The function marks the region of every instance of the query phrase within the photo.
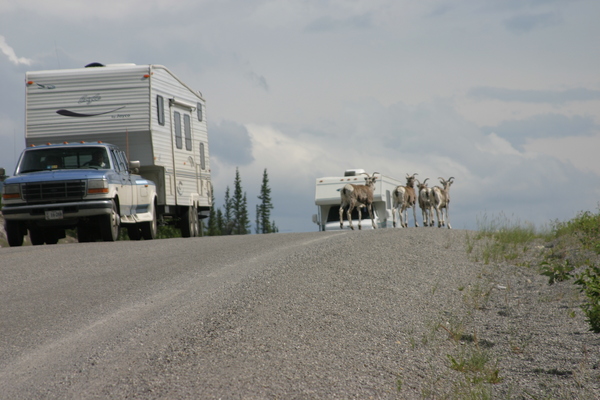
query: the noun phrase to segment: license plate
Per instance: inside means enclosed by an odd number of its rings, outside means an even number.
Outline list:
[[[61,210],[54,210],[50,211],[45,211],[45,218],[46,220],[50,220],[63,219],[63,211]]]

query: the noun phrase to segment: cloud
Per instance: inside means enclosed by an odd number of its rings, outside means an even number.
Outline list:
[[[269,86],[267,82],[265,77],[261,75],[259,75],[253,72],[248,72],[246,75],[251,82],[252,82],[259,87],[263,89],[267,92],[269,91]]]
[[[33,62],[33,60],[27,58],[21,57],[17,57],[17,56],[13,48],[9,46],[6,42],[5,37],[0,35],[0,51],[8,57],[9,61],[16,65],[31,65]]]
[[[410,106],[399,102],[386,107],[374,99],[345,103],[343,110],[326,121],[297,126],[246,125],[251,137],[253,162],[240,168],[250,203],[257,196],[263,169],[268,169],[274,202],[273,217],[284,231],[309,231],[317,228],[310,222],[310,215],[316,212],[314,201],[314,181],[321,176],[340,176],[346,168],[359,168],[379,172],[402,180],[407,173],[418,173],[421,179],[430,178],[431,185],[437,185],[437,176],[456,177],[452,189],[453,207],[450,213],[454,228],[477,229],[478,219],[485,215],[492,217],[502,214],[515,219],[522,219],[539,226],[553,219],[568,219],[582,209],[592,209],[598,196],[599,176],[576,168],[572,164],[551,156],[517,148],[500,134],[484,132],[459,114],[450,101],[441,100]],[[552,115],[545,120],[549,123],[554,120],[584,128],[589,121]],[[582,195],[574,199],[568,190],[556,193],[556,185],[582,186]],[[234,175],[233,166],[229,166],[224,174],[225,182],[215,184],[216,193],[225,191],[219,187],[230,183]],[[224,178],[214,177],[215,183]]]
[[[359,15],[355,15],[347,18],[334,18],[330,16],[324,16],[314,20],[305,27],[305,32],[325,32],[352,29],[367,29],[373,27],[372,14],[370,13],[364,13]]]
[[[503,121],[496,126],[486,126],[481,129],[486,134],[494,133],[507,140],[515,146],[522,147],[528,140],[548,138],[556,138],[578,136],[590,136],[600,131],[600,126],[597,125],[592,117],[575,115],[571,117],[554,113],[537,115],[521,120],[511,120]]]
[[[593,90],[585,88],[576,88],[559,91],[537,90],[522,90],[480,86],[469,90],[468,95],[479,100],[498,100],[508,102],[541,103],[558,105],[572,102],[595,101],[600,100],[600,90]]]
[[[524,14],[512,17],[504,21],[504,26],[510,31],[517,34],[521,34],[531,32],[532,30],[558,24],[561,22],[561,18],[557,14],[548,12],[549,13],[531,14]]]
[[[255,159],[252,155],[252,144],[248,130],[244,126],[233,121],[226,120],[216,124],[209,122],[209,134],[210,152],[212,156],[225,165],[242,166],[250,164]]]

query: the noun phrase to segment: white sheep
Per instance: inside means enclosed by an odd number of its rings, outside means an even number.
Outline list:
[[[428,187],[426,182],[430,178],[426,178],[422,183],[416,180],[417,184],[418,194],[418,200],[419,206],[422,212],[423,224],[426,227],[430,226],[434,226],[433,207],[433,194],[432,189]]]
[[[451,185],[453,182],[454,177],[451,177],[447,180],[442,179],[444,178],[439,177],[440,182],[443,187],[441,188],[437,186],[433,187],[433,206],[436,212],[436,216],[438,221],[438,227],[441,227],[445,225],[447,219],[447,225],[450,230],[451,228],[450,221],[448,211],[449,210],[450,196],[449,190]],[[444,210],[445,209],[446,217],[444,220]]]
[[[379,173],[375,171],[371,177],[368,173],[362,172],[367,176],[365,179],[365,185],[346,184],[340,191],[341,199],[341,204],[339,210],[340,228],[343,229],[343,214],[344,208],[347,208],[347,218],[351,229],[354,230],[351,214],[355,207],[361,208],[366,207],[372,222],[373,229],[376,229],[376,225],[374,219],[372,207],[373,199],[373,193],[377,177],[374,175]],[[358,216],[359,220],[358,225],[358,229],[361,230],[361,213],[358,209]]]
[[[396,227],[396,214],[399,213],[400,227],[408,227],[407,208],[413,208],[413,217],[416,227],[418,227],[418,223],[416,217],[416,210],[415,208],[416,196],[414,188],[415,177],[416,173],[411,176],[407,174],[407,182],[406,186],[397,186],[393,193],[393,207],[392,211],[393,215],[393,226]]]

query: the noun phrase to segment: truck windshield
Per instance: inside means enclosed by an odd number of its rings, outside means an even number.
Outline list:
[[[23,173],[46,170],[71,169],[106,169],[110,168],[110,160],[104,147],[79,147],[77,148],[56,148],[30,149],[26,150],[19,165],[18,173]]]
[[[351,214],[352,220],[358,220],[358,212],[361,212],[361,219],[370,219],[368,211],[366,207],[357,207],[353,209]],[[327,218],[327,222],[339,222],[339,206],[332,206],[329,210]],[[347,209],[344,209],[344,219],[346,219],[346,215]],[[375,215],[375,210],[373,207],[374,217]]]

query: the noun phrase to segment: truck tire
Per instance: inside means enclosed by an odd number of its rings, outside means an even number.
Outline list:
[[[57,244],[60,238],[64,237],[64,234],[58,229],[47,229],[43,231],[44,237],[44,242],[49,245],[53,244]]]
[[[115,200],[112,200],[112,209],[110,214],[100,216],[99,221],[99,225],[101,237],[103,241],[110,241],[112,242],[117,240],[119,234],[120,224],[120,217]]]
[[[186,208],[188,209],[182,214],[181,224],[181,228],[182,237],[193,237],[198,236],[199,230],[199,222],[197,210],[196,206],[191,206]]]
[[[128,223],[127,228],[128,235],[130,240],[134,241],[138,241],[140,240],[142,236],[139,224],[135,224],[129,225]]]
[[[5,229],[9,246],[13,247],[22,246],[24,240],[24,236],[26,232],[23,226],[20,222],[16,221],[5,220]]]
[[[140,223],[140,229],[142,237],[146,240],[152,240],[157,237],[157,233],[158,227],[156,211],[156,206],[153,202],[152,207],[152,221],[148,221]]]
[[[38,228],[30,228],[29,230],[29,234],[30,240],[32,245],[36,246],[39,245],[43,245],[45,242],[44,233],[42,229]]]
[[[77,227],[77,238],[79,243],[92,242],[93,240],[93,233],[90,228],[89,223],[87,223],[80,221]]]

